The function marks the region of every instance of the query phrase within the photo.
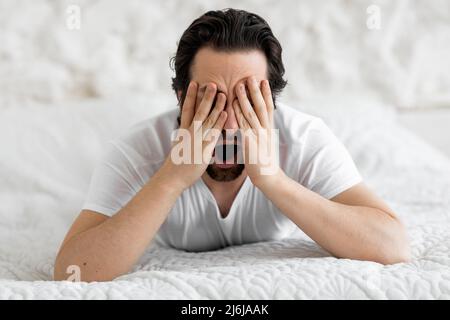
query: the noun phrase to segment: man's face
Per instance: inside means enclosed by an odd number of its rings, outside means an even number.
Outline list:
[[[207,172],[215,181],[230,181],[235,179],[240,176],[244,168],[242,161],[238,164],[238,157],[240,153],[240,140],[233,137],[239,128],[233,109],[232,103],[235,98],[235,86],[250,76],[254,75],[259,83],[267,77],[267,61],[264,53],[258,50],[226,52],[217,51],[210,48],[206,47],[199,50],[194,59],[191,69],[192,80],[198,83],[199,87],[197,98],[196,109],[205,93],[206,85],[212,82],[217,85],[217,92],[221,92],[225,94],[227,98],[225,109],[228,115],[224,128],[228,135],[219,140],[214,153],[214,157],[215,163],[208,165]]]

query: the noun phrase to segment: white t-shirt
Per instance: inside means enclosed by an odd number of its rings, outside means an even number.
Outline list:
[[[182,193],[173,206],[153,241],[157,244],[192,251],[214,250],[227,246],[269,240],[279,240],[293,234],[298,228],[294,223],[281,213],[247,177],[237,195],[227,216],[222,218],[214,197],[201,178]],[[118,138],[111,140],[106,152],[94,171],[85,203],[82,208],[98,212],[111,217],[128,203],[160,167],[170,152],[172,132],[178,127],[177,118],[180,110],[176,109],[153,118],[142,121],[134,125]],[[329,199],[363,180],[347,150],[320,118],[305,114],[278,102],[274,115],[274,125],[279,131],[279,167],[290,177],[305,187]]]

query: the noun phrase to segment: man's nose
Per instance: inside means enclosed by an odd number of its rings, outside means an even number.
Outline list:
[[[239,129],[239,127],[234,111],[232,104],[232,101],[228,101],[227,99],[225,110],[227,113],[227,119],[225,124],[224,127],[225,130],[229,130],[233,133]]]

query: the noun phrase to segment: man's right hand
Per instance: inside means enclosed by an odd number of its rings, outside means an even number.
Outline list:
[[[198,89],[197,83],[191,81],[182,107],[181,116],[180,128],[185,130],[178,130],[178,137],[183,137],[173,145],[170,153],[160,170],[164,173],[170,175],[179,186],[183,189],[187,188],[202,176],[210,162],[214,148],[219,138],[227,118],[227,114],[224,110],[226,99],[225,93],[217,93],[217,99],[215,101],[217,88],[214,83],[208,83],[205,94],[196,109]],[[191,153],[187,155],[180,151],[180,150]],[[180,157],[185,160],[180,162]],[[214,99],[216,104],[213,107]],[[184,144],[182,149],[180,144]]]

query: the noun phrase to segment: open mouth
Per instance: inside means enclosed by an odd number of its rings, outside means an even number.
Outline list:
[[[228,168],[232,167],[238,163],[238,156],[240,152],[241,146],[236,143],[226,143],[218,145],[217,144],[213,152],[214,164],[220,168]]]

